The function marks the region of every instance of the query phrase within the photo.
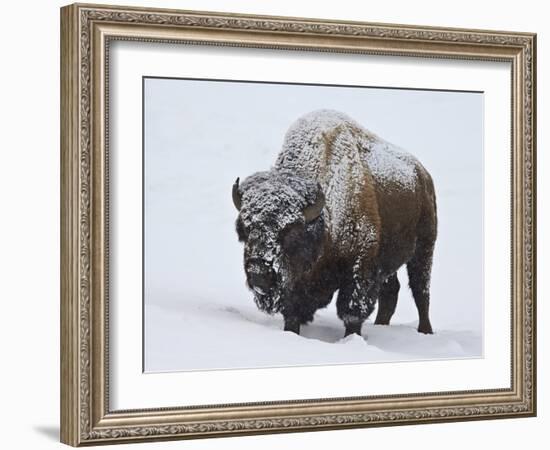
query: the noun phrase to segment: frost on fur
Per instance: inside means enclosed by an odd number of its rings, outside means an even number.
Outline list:
[[[328,110],[310,112],[299,119],[287,130],[282,149],[271,171],[254,173],[234,188],[234,200],[239,213],[236,225],[239,238],[244,244],[244,266],[249,287],[259,308],[269,313],[281,312],[285,319],[285,329],[299,333],[300,325],[311,321],[316,310],[328,305],[334,292],[338,289],[337,310],[346,327],[346,333],[360,333],[362,323],[372,312],[377,301],[386,323],[390,304],[382,284],[404,264],[413,272],[419,274],[411,286],[419,307],[420,331],[431,332],[428,315],[429,293],[429,277],[437,224],[434,187],[430,175],[414,157],[382,139],[342,113]],[[312,218],[304,212],[316,210]]]

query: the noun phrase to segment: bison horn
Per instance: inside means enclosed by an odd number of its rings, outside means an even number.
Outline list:
[[[232,192],[232,196],[233,202],[237,210],[240,210],[242,205],[242,198],[241,194],[239,190],[239,179],[238,177],[233,185]]]
[[[319,192],[315,201],[314,204],[309,206],[304,209],[304,215],[306,223],[308,223],[316,219],[321,213],[325,205],[325,197],[322,191]]]

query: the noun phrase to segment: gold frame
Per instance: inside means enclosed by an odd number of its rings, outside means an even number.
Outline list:
[[[218,13],[75,4],[61,8],[61,441],[73,446],[134,441],[238,435],[510,417],[532,416],[536,414],[536,359],[535,296],[536,282],[535,139],[536,34],[526,33],[426,27]],[[165,42],[204,43],[215,45],[426,57],[508,61],[512,67],[512,186],[512,351],[511,360],[512,382],[509,389],[298,401],[148,410],[110,411],[108,396],[108,239],[108,176],[107,67],[109,42],[116,39]]]

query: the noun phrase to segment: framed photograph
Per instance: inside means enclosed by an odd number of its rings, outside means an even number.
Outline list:
[[[536,415],[536,277],[535,142],[536,35],[529,33],[458,29],[76,4],[61,8],[61,441],[69,445],[81,445],[529,416]]]

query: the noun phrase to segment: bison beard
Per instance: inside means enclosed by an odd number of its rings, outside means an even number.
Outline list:
[[[435,194],[432,179],[424,167],[411,155],[384,141],[343,114],[322,109],[303,116],[290,127],[275,165],[270,171],[254,173],[242,182],[237,178],[232,190],[233,202],[239,213],[236,223],[237,234],[244,247],[244,267],[248,284],[258,308],[268,313],[281,313],[285,321],[284,329],[299,334],[300,325],[312,321],[315,311],[328,305],[337,290],[337,314],[344,321],[346,335],[353,333],[361,334],[362,323],[370,316],[378,301],[378,313],[375,324],[388,325],[395,310],[400,285],[395,272],[403,265],[407,265],[410,285],[419,315],[418,332],[433,333],[429,318],[429,285],[437,225]]]

